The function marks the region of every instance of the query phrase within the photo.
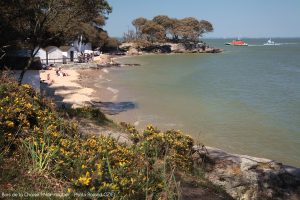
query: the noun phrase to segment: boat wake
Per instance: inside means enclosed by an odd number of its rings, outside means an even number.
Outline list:
[[[249,44],[248,46],[252,47],[263,46],[265,45],[261,45]]]
[[[282,45],[293,45],[298,44],[300,43],[279,43]]]
[[[276,43],[276,45],[270,45],[256,44],[250,44],[247,46],[252,47],[260,47],[269,46],[273,46],[288,45],[295,45],[300,43]]]

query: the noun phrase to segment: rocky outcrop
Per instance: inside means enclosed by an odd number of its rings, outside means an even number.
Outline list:
[[[120,45],[119,49],[123,51],[128,55],[140,55],[144,53],[196,53],[219,53],[223,51],[222,49],[214,48],[207,47],[206,45],[197,44],[193,44],[173,43],[155,43],[151,45],[143,46],[139,46],[138,44],[134,43],[124,43]]]
[[[203,147],[195,146],[194,148],[195,152],[193,158],[196,164],[201,166],[205,170],[206,178],[215,184],[221,186],[235,199],[252,200],[260,199],[291,200],[300,200],[300,169],[298,168],[287,166],[272,160],[267,159],[235,154],[231,154],[219,149],[208,147]]]
[[[135,43],[122,43],[119,47],[120,50],[126,52],[127,55],[140,55],[142,53],[139,49],[138,45]]]

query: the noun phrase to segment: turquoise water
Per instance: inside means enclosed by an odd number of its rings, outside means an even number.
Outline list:
[[[224,53],[216,54],[193,54],[155,55],[129,58],[125,58],[121,61],[128,63],[139,63],[143,66],[112,70],[108,76],[112,81],[107,84],[111,87],[119,89],[118,101],[131,101],[137,104],[137,108],[119,115],[119,120],[135,122],[140,126],[152,123],[164,129],[171,128],[183,130],[207,145],[221,148],[231,152],[269,158],[300,167],[300,39],[274,39],[276,42],[285,43],[279,46],[261,46],[268,39],[245,39],[251,45],[247,47],[240,47],[224,46],[223,44],[229,40],[205,40],[211,46],[225,48]]]

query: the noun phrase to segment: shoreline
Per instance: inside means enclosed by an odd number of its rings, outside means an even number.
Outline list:
[[[69,79],[69,77],[56,77],[60,80],[64,80],[63,82],[54,83],[50,88],[55,90],[59,89],[54,94],[60,95],[66,98],[62,99],[62,103],[73,104],[73,107],[79,107],[83,105],[91,105],[99,108],[106,114],[108,118],[119,123],[125,121],[137,126],[140,131],[150,122],[145,119],[136,119],[137,115],[134,109],[130,109],[126,110],[126,107],[135,108],[137,107],[129,102],[119,102],[122,98],[120,100],[120,93],[122,97],[122,93],[123,91],[119,88],[115,88],[108,83],[112,80],[107,80],[107,76],[110,72],[109,68],[95,69],[83,68],[79,68],[74,70],[66,70],[67,72],[71,71],[75,71],[74,78]],[[119,61],[121,65],[125,62],[120,62],[123,58],[136,57],[135,56],[124,56],[115,56],[111,58],[115,61]],[[171,129],[180,129],[180,127],[174,127],[169,126],[162,129],[162,130]],[[93,82],[94,78],[98,80],[97,87]],[[70,91],[68,92],[66,91],[62,92],[61,89]],[[235,153],[234,151],[226,150],[226,151]],[[120,67],[113,67],[114,70]],[[240,152],[241,154],[245,154],[244,152]],[[78,92],[78,95],[73,94]],[[192,138],[197,139],[197,136]],[[155,121],[151,123],[156,124]],[[265,157],[263,156],[256,156],[259,157]],[[97,73],[93,72],[97,71]],[[65,78],[67,81],[65,82]],[[62,85],[58,85],[62,83]]]
[[[269,195],[268,191],[279,191],[286,196],[292,195],[296,198],[298,194],[294,192],[293,188],[300,183],[300,168],[283,164],[280,162],[266,158],[233,153],[228,152],[217,148],[199,145],[198,146],[194,136],[193,138],[196,144],[193,148],[195,152],[192,156],[193,160],[201,166],[205,172],[204,177],[215,185],[222,186],[228,194],[235,198],[245,197],[245,199],[254,195],[259,190]],[[64,70],[71,76],[61,77],[56,77],[57,81],[47,89],[58,90],[53,93],[65,98],[61,101],[66,104],[70,104],[74,103],[72,107],[79,107],[85,105],[92,105],[99,108],[108,118],[118,122],[113,116],[118,116],[118,110],[115,110],[115,105],[117,109],[123,106],[118,104],[117,98],[120,91],[108,85],[104,87],[102,83],[110,83],[106,76],[110,71],[104,68],[100,70],[92,69],[86,69]],[[91,88],[90,84],[94,78],[100,79],[98,85]],[[109,134],[111,134],[110,128],[106,128]],[[129,113],[120,111],[127,115]],[[284,185],[287,189],[283,189]]]

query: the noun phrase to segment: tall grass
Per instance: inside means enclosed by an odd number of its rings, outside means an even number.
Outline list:
[[[31,168],[34,172],[41,173],[46,172],[44,171],[49,171],[49,167],[51,162],[57,153],[58,152],[58,148],[53,148],[50,144],[50,140],[45,133],[43,139],[38,138],[34,138],[30,140],[22,140],[22,144],[25,151],[29,157],[28,160],[31,166]]]

